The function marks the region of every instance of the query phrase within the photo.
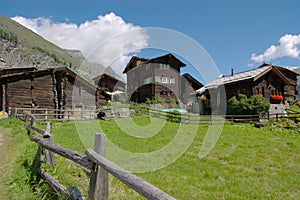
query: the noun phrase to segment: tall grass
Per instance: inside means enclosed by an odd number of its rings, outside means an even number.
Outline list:
[[[258,129],[250,125],[225,125],[221,135],[215,147],[206,158],[200,159],[198,155],[209,125],[200,125],[193,142],[180,158],[168,166],[156,171],[136,174],[178,199],[297,199],[300,195],[300,136],[294,131],[269,127]],[[19,129],[18,133],[10,134],[14,138],[21,138],[16,148],[22,151],[16,155],[15,166],[11,171],[6,186],[7,191],[4,197],[13,198],[15,194],[20,195],[24,199],[62,198],[54,194],[41,180],[30,182],[31,173],[28,167],[32,162],[37,146],[31,142],[21,124],[13,119],[13,123],[8,120],[6,126]],[[130,136],[119,127],[117,121],[95,121],[101,126],[102,130],[113,143],[123,149],[134,152],[150,152],[162,148],[172,140],[180,124],[167,122],[158,134],[150,138],[138,138]],[[66,186],[78,186],[87,196],[88,178],[83,171],[72,163],[56,155],[55,159],[56,165],[55,169],[46,168]],[[64,147],[83,152],[87,147],[82,141],[78,133],[74,122],[53,123],[52,133],[54,141]],[[114,178],[110,176],[110,199],[144,199]],[[134,123],[140,126],[146,126],[154,122],[146,116],[133,118]],[[95,133],[91,127],[85,131],[92,137]],[[86,123],[88,128],[91,122],[82,122],[82,126]],[[35,187],[41,183],[43,187]]]

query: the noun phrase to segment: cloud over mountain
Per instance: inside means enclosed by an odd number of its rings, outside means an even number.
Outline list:
[[[14,20],[62,48],[69,49],[77,49],[81,50],[85,57],[94,62],[96,62],[106,67],[111,66],[120,75],[129,58],[128,54],[135,50],[141,49],[147,47],[147,36],[141,27],[126,22],[120,17],[112,13],[110,13],[103,16],[98,16],[96,20],[86,21],[78,25],[67,21],[65,22],[55,22],[48,18],[42,17],[31,19],[20,16],[16,16],[12,18]]]
[[[300,59],[300,34],[296,35],[286,34],[279,39],[279,45],[271,45],[264,53],[260,54],[252,54],[250,59],[256,62],[264,62],[272,60],[279,58],[286,57]]]

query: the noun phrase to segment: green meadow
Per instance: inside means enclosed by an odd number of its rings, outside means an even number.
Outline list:
[[[251,124],[225,125],[214,147],[205,158],[199,158],[199,154],[210,125],[189,125],[170,122],[163,122],[146,116],[137,116],[130,119],[122,119],[106,121],[58,122],[52,123],[52,135],[56,143],[63,147],[78,151],[83,154],[86,148],[93,148],[94,133],[101,132],[106,134],[108,142],[107,151],[110,159],[131,171],[135,171],[136,175],[151,183],[177,199],[298,199],[300,195],[300,134],[297,129],[291,130],[269,126],[261,128],[256,128]],[[33,167],[34,157],[37,151],[38,145],[31,141],[22,123],[15,119],[4,119],[0,121],[0,126],[10,131],[2,131],[6,142],[10,143],[5,147],[1,147],[1,156],[6,155],[0,162],[1,170],[1,196],[5,199],[65,199],[58,195],[42,180],[38,176]],[[54,168],[44,165],[47,171],[67,187],[76,186],[80,189],[83,195],[87,197],[88,185],[88,175],[74,163],[56,155]],[[143,199],[141,196],[110,175],[109,180],[109,199]],[[143,154],[154,152],[160,152],[162,158],[150,157],[144,167],[136,158],[123,156],[120,152]],[[173,148],[165,148],[172,144],[177,141]],[[164,162],[168,157],[172,158],[170,162]],[[114,152],[114,148],[123,150]]]

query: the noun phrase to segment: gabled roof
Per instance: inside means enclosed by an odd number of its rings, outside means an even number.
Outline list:
[[[133,56],[125,68],[123,72],[124,73],[126,73],[132,69],[140,65],[140,64],[153,63],[159,63],[170,64],[170,66],[177,67],[185,67],[186,65],[186,64],[182,62],[172,54],[168,53],[170,54],[168,54],[158,57],[150,59],[144,58],[140,58],[136,56]]]
[[[125,82],[120,79],[117,78],[106,73],[104,73],[98,76],[93,78],[94,81],[98,81],[102,78],[108,77],[109,78],[113,80],[117,80],[115,81],[120,82],[123,84],[125,84]]]
[[[21,71],[17,73],[14,73],[3,75],[0,76],[0,81],[4,79],[5,80],[9,80],[13,77],[17,79],[15,80],[20,80],[25,78],[25,76],[34,76],[52,73],[59,72],[63,72],[72,77],[78,81],[83,84],[87,87],[93,90],[96,90],[96,86],[94,85],[84,78],[82,76],[78,75],[78,73],[67,67],[60,67],[58,68],[51,68],[41,69],[37,70],[35,67],[36,70],[28,71]]]
[[[203,87],[203,84],[201,83],[188,73],[186,73],[181,76],[184,77],[190,84],[193,88],[195,90],[199,89],[199,88]]]
[[[9,74],[14,73],[19,73],[27,71],[33,71],[38,69],[35,67],[1,67],[0,70],[0,76]]]
[[[138,56],[133,56],[130,60],[126,67],[125,68],[123,72],[124,73],[126,73],[137,66],[138,66],[137,62],[144,63],[149,60],[149,59],[137,57]]]
[[[258,80],[260,78],[266,74],[270,71],[272,71],[278,75],[281,79],[283,81],[287,84],[290,84],[291,80],[287,77],[281,72],[280,67],[265,64],[255,69],[246,71],[245,72],[237,73],[233,75],[227,76],[221,76],[206,85],[195,92],[195,93],[200,94],[204,92],[208,89],[216,88],[220,85],[224,85],[233,83],[252,79],[254,81]]]

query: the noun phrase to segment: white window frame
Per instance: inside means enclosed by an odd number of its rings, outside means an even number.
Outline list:
[[[166,83],[164,84],[170,83],[168,81],[168,77],[162,76],[161,79],[161,83]]]
[[[170,83],[171,84],[175,84],[176,80],[174,77],[172,77],[169,79]]]
[[[147,77],[149,78],[144,79],[144,84],[148,84],[152,83],[152,77]]]
[[[161,77],[159,76],[155,76],[155,82],[160,83],[161,83]]]

